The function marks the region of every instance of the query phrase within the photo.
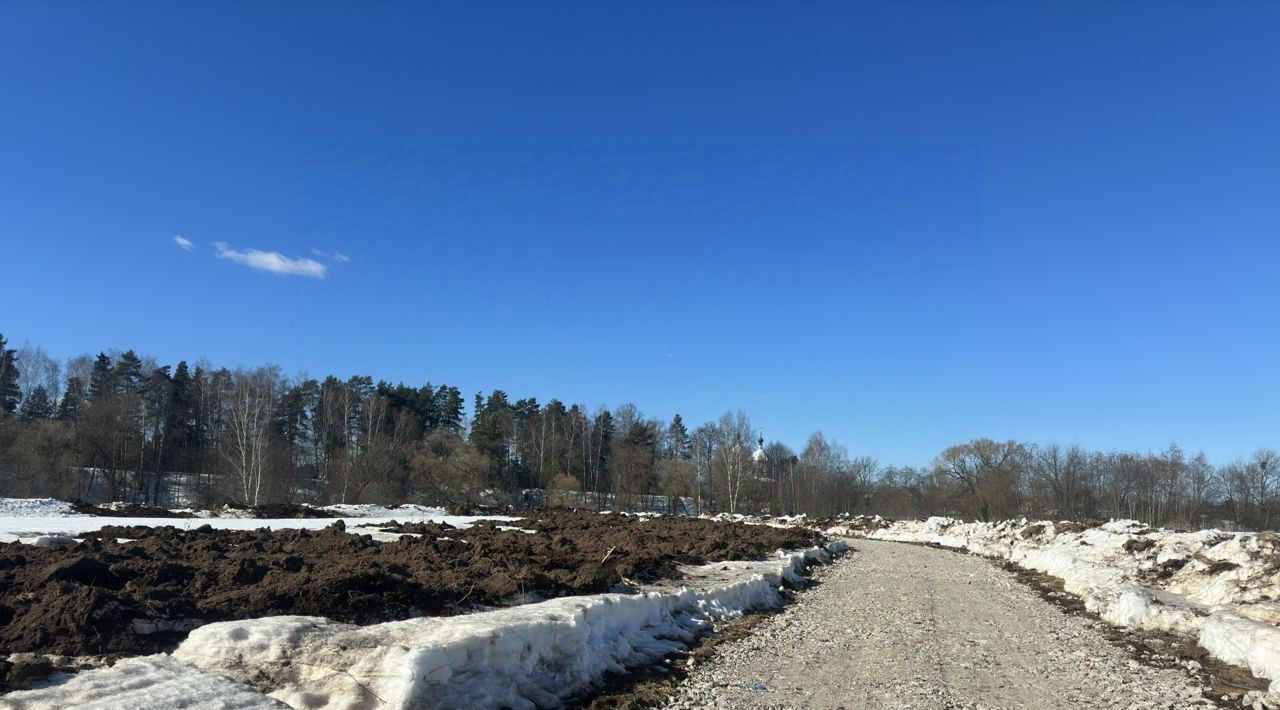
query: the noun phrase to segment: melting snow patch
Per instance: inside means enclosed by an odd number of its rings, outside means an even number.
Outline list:
[[[252,689],[216,674],[196,669],[165,654],[122,660],[111,668],[92,670],[67,677],[64,681],[42,689],[16,692],[0,697],[0,707],[16,710],[48,710],[70,708],[92,708],[106,710],[168,710],[179,707],[194,710],[222,710],[284,708],[283,704]]]
[[[359,517],[378,518],[395,518],[415,520],[425,518],[440,518],[449,515],[445,509],[437,507],[431,507],[414,504],[406,504],[391,508],[375,504],[333,504],[319,509],[333,514],[337,517],[355,518]]]
[[[74,516],[79,515],[69,503],[50,498],[23,499],[19,498],[0,498],[0,517],[43,517]]]

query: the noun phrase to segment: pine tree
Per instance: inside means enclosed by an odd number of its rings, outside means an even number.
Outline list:
[[[187,363],[180,360],[170,381],[170,399],[166,414],[165,433],[169,440],[169,459],[177,464],[173,468],[188,467],[193,460],[192,454],[197,439],[195,395],[192,378]]]
[[[691,454],[691,439],[686,427],[683,422],[681,415],[677,413],[669,426],[667,434],[668,458],[677,459],[688,459]]]
[[[655,445],[656,437],[652,429],[645,422],[639,421],[631,423],[621,442],[625,445],[630,446],[651,448]]]
[[[311,425],[309,409],[309,384],[314,380],[308,380],[288,387],[284,390],[276,407],[273,425],[280,440],[287,444],[291,453],[305,451]],[[177,380],[175,373],[175,385]]]
[[[636,496],[647,494],[654,489],[656,431],[643,421],[633,421],[628,427],[615,453],[613,485],[617,504],[628,508],[636,502]]]
[[[18,361],[16,350],[7,348],[7,342],[4,336],[0,333],[0,416],[4,416],[15,412],[21,398],[21,394],[18,384]]]
[[[509,470],[509,445],[513,422],[513,410],[506,393],[500,390],[494,390],[485,401],[480,395],[476,395],[476,409],[471,432],[471,442],[492,461],[499,474],[499,480],[509,484],[505,477]]]
[[[457,434],[461,434],[465,420],[464,401],[459,388],[450,386],[440,386],[433,395],[433,410],[436,415],[436,427]]]
[[[64,394],[58,406],[56,418],[63,421],[74,420],[78,415],[87,398],[86,385],[80,377],[72,376],[67,379]]]
[[[149,442],[152,452],[152,471],[159,472],[167,460],[166,449],[170,442],[168,425],[171,421],[170,410],[172,403],[172,378],[167,365],[153,370],[144,382],[143,397],[146,425],[150,430]]]
[[[120,356],[116,362],[112,372],[113,381],[117,394],[141,394],[145,387],[146,379],[143,373],[141,360],[133,350],[128,350]]]
[[[111,360],[105,353],[100,352],[93,365],[90,377],[88,396],[91,401],[100,399],[114,391],[112,372],[113,368]]]
[[[616,429],[613,414],[605,408],[596,415],[593,429],[597,438],[596,448],[597,456],[596,466],[597,472],[597,479],[601,482],[608,482],[611,470],[613,443]]]
[[[43,385],[36,385],[23,401],[20,412],[20,416],[28,421],[45,420],[51,418],[54,413],[54,407],[46,389]]]

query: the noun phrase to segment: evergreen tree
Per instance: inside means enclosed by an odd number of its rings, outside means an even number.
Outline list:
[[[531,420],[537,417],[541,409],[536,398],[526,398],[517,401],[513,407],[514,414],[518,420],[523,421]],[[547,406],[550,408],[558,407],[559,412],[563,414],[564,406],[555,399]]]
[[[418,415],[421,432],[426,433],[440,428],[440,414],[438,410],[433,386],[430,382],[415,390],[412,399],[414,412]]]
[[[76,419],[87,398],[86,385],[80,377],[72,376],[67,379],[63,397],[58,406],[56,418],[64,421]]]
[[[282,394],[275,412],[274,428],[279,439],[287,445],[291,454],[291,459],[296,463],[300,458],[297,454],[306,451],[309,433],[312,427],[310,406],[312,402],[316,384],[314,380],[307,380],[286,388]]]
[[[91,401],[97,400],[113,392],[114,388],[112,372],[113,368],[111,360],[105,353],[100,352],[93,365],[90,377],[88,396]]]
[[[667,436],[667,457],[673,459],[688,459],[691,454],[691,438],[680,414],[676,413],[668,429]]]
[[[44,420],[52,417],[54,413],[54,407],[46,389],[43,385],[36,385],[22,402],[20,416],[28,421]]]
[[[476,448],[490,459],[499,475],[499,480],[509,485],[513,482],[506,480],[506,475],[509,471],[509,444],[513,426],[513,410],[506,394],[500,390],[494,390],[486,400],[482,400],[480,394],[476,396],[477,409],[472,423],[471,441]]]
[[[617,504],[623,507],[631,507],[635,502],[637,496],[649,493],[654,489],[656,481],[654,468],[657,433],[647,422],[636,420],[629,425],[620,442],[615,453],[613,484]]]
[[[442,429],[457,434],[461,434],[465,419],[464,400],[458,387],[440,386],[432,396],[435,418],[435,428]]]
[[[128,350],[119,357],[112,371],[112,376],[117,394],[141,394],[145,388],[146,380],[142,370],[142,364],[140,359],[133,350]]]
[[[188,428],[193,425],[194,415],[194,384],[186,361],[180,361],[176,367],[171,380],[172,387],[170,413],[173,430]]]
[[[654,431],[642,421],[636,421],[630,425],[622,440],[623,444],[629,446],[653,448],[656,442],[656,437]]]
[[[7,342],[4,336],[0,333],[0,416],[4,416],[15,412],[21,398],[21,394],[18,384],[19,371],[16,350],[7,348]]]
[[[170,381],[168,405],[166,409],[165,435],[168,439],[168,460],[175,463],[172,468],[178,469],[189,465],[194,460],[192,455],[197,437],[197,421],[194,383],[186,362],[180,360]]]
[[[169,457],[167,450],[170,441],[168,425],[171,423],[170,408],[172,404],[172,378],[167,365],[156,369],[145,379],[143,392],[146,421],[150,431],[150,444],[152,451],[152,462],[153,470],[160,471]]]
[[[613,414],[605,408],[597,414],[593,427],[597,441],[595,449],[597,453],[596,469],[597,473],[597,479],[601,482],[607,483],[611,469],[613,442],[615,434],[615,424]]]
[[[413,417],[415,436],[420,436],[424,430],[425,414],[419,398],[419,390],[401,383],[393,386],[384,381],[379,381],[375,388],[375,395],[385,400],[387,404],[388,413],[393,419],[406,413],[411,413]]]

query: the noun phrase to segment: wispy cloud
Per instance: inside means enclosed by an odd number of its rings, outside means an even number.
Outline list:
[[[231,248],[224,242],[215,242],[213,246],[217,257],[245,265],[253,269],[282,275],[301,276],[324,279],[328,271],[325,265],[312,259],[306,258],[291,259],[277,252],[266,252],[255,249],[236,250]]]
[[[191,251],[195,246],[192,241],[179,235],[175,235],[173,238],[174,243],[184,250]]]
[[[311,254],[318,256],[340,263],[347,263],[351,261],[350,257],[336,250],[328,252],[312,247]]]

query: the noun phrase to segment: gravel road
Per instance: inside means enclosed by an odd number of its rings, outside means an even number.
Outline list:
[[[1093,621],[1063,613],[1005,571],[980,558],[919,546],[859,539],[853,552],[821,574],[821,583],[777,615],[759,625],[746,638],[724,643],[711,661],[693,668],[670,702],[669,707],[872,708],[1025,708],[1038,710],[1090,708],[1161,709],[1211,707],[1195,678],[1176,669],[1158,669],[1137,663],[1106,639]]]

